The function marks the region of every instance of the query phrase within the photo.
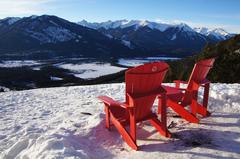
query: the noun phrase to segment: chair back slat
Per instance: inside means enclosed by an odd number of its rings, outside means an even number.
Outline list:
[[[198,91],[199,86],[200,86],[202,81],[205,80],[208,73],[213,66],[215,59],[213,58],[209,58],[211,59],[202,60],[198,62],[195,64],[192,72],[188,81],[188,84],[187,89],[185,95],[183,99],[183,103],[187,103],[188,104],[190,103],[193,96],[194,96],[193,93]]]
[[[139,66],[128,70],[125,75],[126,87],[126,93],[132,94],[133,95],[142,94],[146,94],[153,91],[158,89],[161,85],[169,66],[164,62],[153,62],[155,63],[150,63]],[[135,106],[135,111],[136,119],[140,119],[145,117],[145,116],[149,115],[152,106],[155,99],[155,96],[147,96],[145,97],[135,101],[136,105]],[[128,104],[129,100],[126,94],[126,101]]]

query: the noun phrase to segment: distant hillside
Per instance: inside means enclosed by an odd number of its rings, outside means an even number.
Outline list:
[[[55,16],[45,15],[40,16],[35,16],[20,18],[7,18],[0,20],[0,56],[17,57],[23,57],[23,59],[30,58],[47,58],[63,56],[68,57],[80,56],[87,57],[103,57],[107,58],[114,57],[124,57],[129,55],[133,56],[135,52],[139,52],[136,50],[130,49],[119,41],[109,38],[96,30],[84,27],[77,24]]]
[[[220,42],[214,45],[209,45],[199,54],[190,58],[185,59],[178,61],[170,62],[171,69],[169,72],[167,80],[169,81],[171,80],[178,79],[187,80],[192,70],[194,63],[199,60],[213,57],[217,57],[213,68],[207,78],[213,82],[232,83],[240,83],[240,35],[236,35],[236,36],[228,40]]]

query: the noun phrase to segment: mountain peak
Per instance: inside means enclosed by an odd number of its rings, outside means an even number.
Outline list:
[[[2,20],[1,18],[0,23],[4,23],[10,25],[11,25],[20,20],[22,18],[16,17],[8,17],[3,19]]]
[[[162,31],[164,31],[169,27],[173,25],[162,23],[153,22],[146,20],[130,20],[122,19],[124,20],[120,20],[112,21],[110,20],[105,22],[97,23],[91,23],[83,20],[77,23],[80,24],[80,25],[94,29],[104,28],[107,29],[124,28],[130,27],[134,26],[136,30],[137,29],[138,29],[146,26],[152,29],[156,29]]]
[[[190,26],[185,23],[181,23],[173,25],[177,28],[184,30],[182,31],[191,32],[195,32]]]
[[[171,24],[160,22],[153,22],[146,20],[130,20],[122,19],[124,20],[119,20],[113,21],[109,20],[104,22],[97,23],[97,22],[92,23],[85,20],[83,20],[77,23],[80,25],[94,29],[98,29],[103,28],[109,30],[107,29],[112,29],[121,28],[121,29],[134,26],[136,30],[142,27],[148,27],[152,29],[156,29],[162,32],[163,32],[169,28],[173,27],[183,30],[181,31],[196,33],[196,32],[206,36],[210,36],[208,35],[214,36],[219,39],[224,39],[225,41],[225,37],[228,36],[233,35],[221,28],[217,28],[211,29],[204,27],[193,28],[188,25],[189,24],[183,23],[177,23]]]
[[[203,35],[207,36],[211,36],[216,38],[217,39],[226,40],[227,38],[228,37],[233,35],[229,33],[228,32],[221,28],[217,28],[211,29],[204,27],[197,27],[199,28],[194,28],[195,31]]]
[[[228,32],[221,28],[218,28],[214,29],[211,31],[221,35],[226,36],[229,34]]]

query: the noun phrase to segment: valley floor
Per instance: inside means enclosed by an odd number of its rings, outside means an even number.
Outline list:
[[[138,125],[137,132],[137,142],[140,147],[140,151],[132,151],[124,142],[114,127],[111,131],[105,129],[103,105],[95,98],[99,95],[108,95],[117,100],[124,101],[125,84],[121,84],[112,84],[85,86],[66,87],[39,89],[23,91],[13,91],[0,93],[0,158],[8,159],[13,158],[90,158],[152,158],[150,159],[160,158],[240,158],[240,89],[240,84],[223,84],[217,83],[211,85],[210,93],[209,106],[212,116],[207,118],[202,119],[200,124],[191,124],[179,118],[174,117],[171,111],[169,114],[168,124],[173,123],[173,127],[169,129],[174,135],[174,138],[168,139],[161,136],[147,123],[142,123]]]

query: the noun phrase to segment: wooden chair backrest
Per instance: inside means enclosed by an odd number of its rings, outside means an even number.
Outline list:
[[[129,103],[129,99],[128,98],[127,93],[134,96],[134,95],[147,94],[156,90],[160,87],[162,82],[169,67],[167,63],[163,62],[152,62],[154,63],[149,63],[130,69],[125,73],[126,91],[126,102]],[[140,119],[145,117],[151,113],[151,108],[155,99],[155,96],[151,95],[145,97],[135,101],[135,106],[134,104],[135,110],[136,119]]]
[[[185,95],[183,99],[183,103],[190,103],[192,99],[193,95],[192,94],[193,92],[197,92],[202,81],[204,81],[206,78],[208,73],[213,66],[215,59],[213,58],[209,58],[211,59],[200,60],[202,61],[197,62],[194,66],[193,70],[188,81],[188,84],[187,89]]]

